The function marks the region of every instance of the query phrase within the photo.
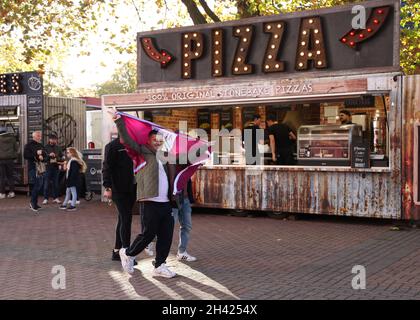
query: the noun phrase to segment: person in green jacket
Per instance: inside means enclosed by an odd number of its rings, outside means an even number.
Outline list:
[[[129,247],[120,249],[120,253],[121,263],[124,270],[129,273],[134,273],[134,265],[135,257],[144,250],[152,241],[156,236],[156,257],[154,265],[153,276],[171,278],[177,275],[166,266],[166,260],[169,254],[173,236],[174,224],[174,220],[172,212],[172,207],[175,201],[172,190],[175,174],[175,166],[164,162],[159,156],[158,151],[161,147],[162,143],[157,131],[152,130],[148,135],[148,141],[146,145],[139,145],[132,139],[128,133],[123,120],[116,112],[111,113],[117,127],[119,135],[127,146],[128,146],[135,152],[142,155],[147,164],[136,174],[137,190],[137,200],[142,202],[144,230],[136,238]]]

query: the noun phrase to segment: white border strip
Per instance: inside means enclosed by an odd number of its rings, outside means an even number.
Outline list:
[[[274,96],[270,97],[258,98],[252,98],[248,97],[243,99],[215,100],[195,101],[172,102],[166,101],[161,101],[152,103],[148,103],[134,102],[131,104],[119,105],[121,104],[109,104],[105,105],[106,107],[129,108],[143,108],[147,107],[152,108],[167,108],[171,106],[178,106],[182,107],[193,106],[195,107],[200,106],[218,105],[222,104],[226,105],[242,103],[240,104],[255,104],[261,102],[272,102],[288,100],[312,100],[315,98],[319,98],[328,99],[334,97],[341,97],[358,96],[368,94],[368,91],[359,91],[361,92],[328,93],[312,95],[288,96]],[[376,94],[380,91],[375,91]]]

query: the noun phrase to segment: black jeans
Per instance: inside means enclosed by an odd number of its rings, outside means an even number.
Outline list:
[[[12,160],[0,160],[0,193],[4,194],[6,190],[6,183],[9,187],[9,192],[14,192],[15,185],[14,176],[14,161]]]
[[[42,174],[38,176],[37,177],[35,173],[35,179],[33,187],[31,191],[31,202],[34,207],[38,206],[38,197],[42,190],[44,182],[44,174]]]
[[[44,199],[48,199],[49,197],[49,193],[50,181],[51,183],[51,188],[53,200],[59,197],[59,171],[58,167],[54,166],[48,166],[44,178],[44,189],[43,196],[44,194]]]
[[[151,241],[157,236],[156,249],[156,259],[155,268],[159,267],[163,263],[165,263],[169,253],[172,242],[174,227],[174,219],[172,213],[172,208],[169,202],[163,202],[165,203],[146,201],[143,204],[143,218],[144,228],[143,232],[138,235],[130,247],[127,249],[126,254],[129,256],[135,256],[142,252]]]
[[[116,234],[115,249],[126,248],[130,246],[131,234],[132,215],[132,211],[136,198],[136,193],[132,192],[133,193],[114,193],[113,200],[117,208],[118,212],[118,220],[116,228]]]

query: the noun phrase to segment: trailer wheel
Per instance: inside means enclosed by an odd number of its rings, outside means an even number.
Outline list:
[[[287,219],[289,215],[289,214],[284,212],[278,211],[272,211],[267,213],[268,217],[276,219]]]
[[[238,209],[234,209],[232,210],[231,211],[229,215],[231,216],[240,217],[247,217],[248,215],[247,211],[246,210]]]

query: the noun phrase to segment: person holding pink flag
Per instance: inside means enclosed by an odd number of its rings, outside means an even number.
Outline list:
[[[179,194],[185,187],[188,181],[200,165],[204,164],[208,157],[208,147],[204,141],[196,139],[190,139],[187,135],[176,134],[153,123],[125,114],[115,111],[111,113],[117,127],[120,136],[124,142],[129,156],[133,159],[134,169],[137,185],[137,200],[142,202],[144,229],[129,247],[120,249],[121,264],[124,270],[129,273],[134,273],[134,258],[145,249],[156,236],[156,254],[153,275],[170,278],[177,275],[165,265],[172,242],[174,227],[174,220],[172,208],[178,207],[175,195]],[[176,172],[176,160],[185,157],[189,151],[196,154],[199,150],[200,156],[194,158],[192,162],[179,172]],[[166,152],[161,151],[163,146]]]

